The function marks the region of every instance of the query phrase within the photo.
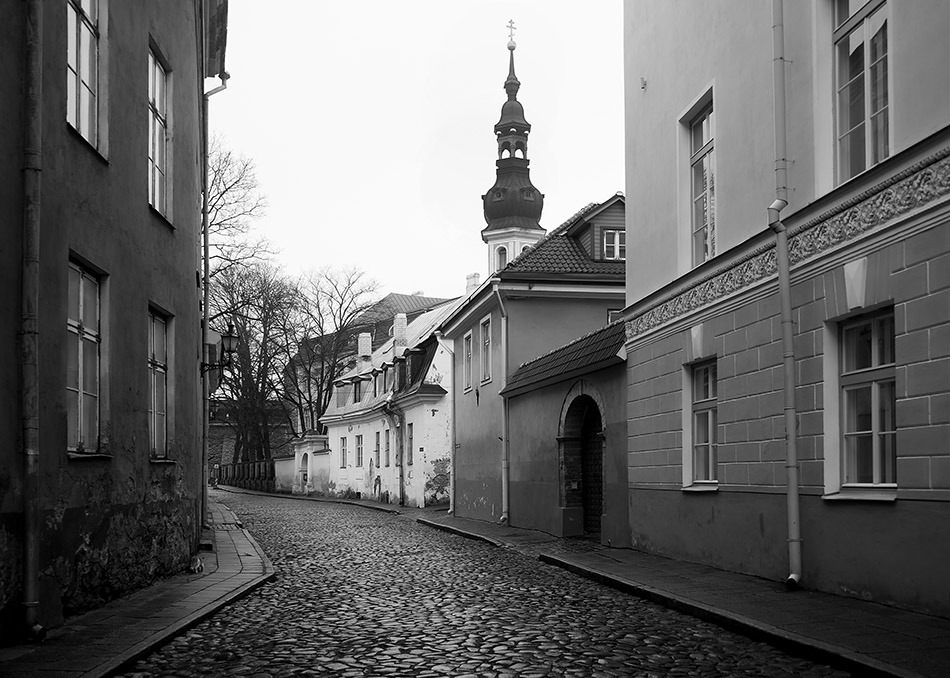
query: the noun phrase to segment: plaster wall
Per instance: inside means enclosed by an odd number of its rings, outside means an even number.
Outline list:
[[[539,297],[508,299],[506,303],[509,315],[508,327],[509,335],[508,370],[510,374],[522,364],[604,326],[608,323],[608,309],[615,310],[623,303],[620,296],[621,284],[617,283],[618,297],[614,299],[570,298],[553,298]]]
[[[195,281],[198,216],[200,98],[197,81],[196,29],[193,3],[181,0],[169,3],[109,3],[107,39],[102,48],[101,92],[108,102],[100,150],[92,148],[65,120],[66,9],[44,3],[42,211],[41,218],[39,344],[40,417],[41,623],[55,626],[64,614],[79,612],[186,566],[195,544],[199,482],[198,370],[199,320]],[[67,269],[72,259],[101,277],[99,458],[69,458],[66,448]],[[23,16],[21,3],[8,3],[0,50],[0,77],[5,95],[1,104],[0,212],[14,236],[1,256],[7,282],[0,306],[4,326],[15,329],[19,322],[22,131]],[[4,335],[8,350],[0,351],[0,440],[0,510],[1,572],[15,572],[22,539],[22,487],[19,445],[17,359],[12,330]],[[147,57],[151,38],[170,62],[174,84],[171,96],[171,209],[167,220],[149,207],[147,193]],[[147,334],[150,307],[168,315],[169,366],[168,461],[149,461],[148,408]],[[0,603],[8,614],[20,577],[12,574],[9,581],[0,575]]]

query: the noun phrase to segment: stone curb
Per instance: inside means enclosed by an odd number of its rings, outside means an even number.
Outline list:
[[[591,567],[579,565],[552,554],[542,553],[537,556],[540,562],[556,566],[583,577],[621,591],[713,623],[756,640],[760,640],[802,656],[851,671],[860,676],[898,678],[923,678],[920,674],[862,655],[841,647],[803,636],[757,620],[680,596],[651,586],[630,581]]]
[[[152,652],[161,645],[192,627],[217,611],[243,597],[276,576],[273,564],[256,541],[246,529],[241,529],[263,564],[263,573],[254,579],[225,594],[221,597],[184,617],[145,640],[128,649],[87,673],[83,674],[83,678],[105,678],[116,673]]]
[[[225,486],[219,485],[216,489],[226,492],[253,495],[259,495],[273,497],[316,502],[342,504],[356,506],[397,515],[401,514],[400,510],[392,508],[386,505],[375,505],[375,503],[366,503],[351,500],[290,494],[249,490],[232,486]]]
[[[464,530],[453,526],[447,525],[426,519],[417,517],[416,522],[433,528],[458,535],[469,539],[486,542],[496,547],[502,547],[506,544],[500,541],[477,533]]]

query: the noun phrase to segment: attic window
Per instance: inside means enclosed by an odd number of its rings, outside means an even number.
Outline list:
[[[609,260],[625,260],[625,230],[603,230],[603,258]]]
[[[530,189],[523,189],[522,192],[523,199],[530,201],[534,201],[535,199],[534,192]]]

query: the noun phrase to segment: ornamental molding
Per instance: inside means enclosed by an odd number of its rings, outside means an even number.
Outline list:
[[[950,148],[945,148],[812,219],[789,229],[789,257],[791,267],[818,256],[841,244],[855,239],[865,232],[950,194]],[[625,326],[626,340],[630,341],[653,329],[726,297],[776,274],[777,267],[774,241],[769,241],[698,279],[661,297],[628,321]]]

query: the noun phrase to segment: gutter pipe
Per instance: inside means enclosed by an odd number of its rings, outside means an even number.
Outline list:
[[[26,5],[26,32],[23,171],[23,207],[21,283],[20,354],[22,445],[24,457],[23,482],[24,538],[23,579],[22,591],[26,634],[33,640],[42,640],[46,631],[39,622],[39,539],[40,535],[39,492],[39,388],[38,365],[41,201],[42,139],[43,0],[27,0]]]
[[[781,220],[780,213],[787,205],[786,111],[783,0],[772,0],[773,24],[773,71],[776,199],[767,210],[769,227],[776,233],[776,254],[781,312],[784,384],[784,406],[786,449],[786,481],[789,573],[785,581],[787,588],[794,589],[799,586],[802,574],[799,487],[799,468],[797,445],[793,329],[790,282],[790,268],[787,230]]]
[[[434,334],[440,347],[447,351],[450,356],[450,360],[452,367],[449,371],[450,382],[447,391],[451,394],[453,399],[451,412],[450,467],[450,494],[449,498],[450,502],[448,512],[451,516],[455,513],[456,471],[456,442],[457,438],[456,429],[456,420],[454,396],[455,392],[454,387],[454,350],[449,347],[450,342],[445,339],[441,330],[436,330]]]
[[[499,520],[500,523],[509,523],[510,448],[509,433],[509,414],[508,399],[503,397],[502,446],[502,514]],[[508,318],[505,306],[498,287],[497,282],[493,287],[493,292],[497,299],[501,315],[502,378],[501,391],[507,386],[508,366]]]
[[[221,85],[203,94],[202,101],[202,122],[203,146],[202,155],[203,173],[202,232],[203,268],[202,329],[201,366],[208,365],[210,361],[209,341],[210,331],[210,249],[209,226],[209,184],[208,180],[209,162],[209,97],[226,89],[229,76],[226,72],[220,75]],[[210,372],[199,366],[202,380],[202,407],[201,492],[200,515],[197,528],[199,539],[201,529],[205,526],[208,518],[208,458],[210,418]]]

